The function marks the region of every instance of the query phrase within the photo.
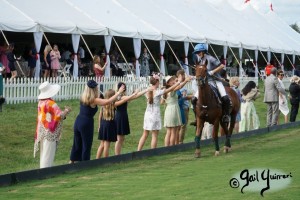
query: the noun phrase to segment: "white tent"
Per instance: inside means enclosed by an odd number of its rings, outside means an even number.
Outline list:
[[[50,1],[30,0],[25,1],[21,0],[0,0],[0,9],[1,13],[0,20],[0,26],[2,30],[21,32],[33,32],[40,31],[45,32],[79,34],[120,36],[136,38],[141,38],[153,40],[169,40],[180,41],[207,42],[219,45],[228,45],[234,47],[242,46],[251,49],[269,50],[280,53],[291,53],[295,52],[300,55],[299,36],[290,27],[280,21],[281,27],[284,27],[284,31],[273,31],[278,30],[279,24],[274,22],[271,17],[261,15],[249,5],[245,9],[237,10],[230,5],[227,1],[224,1],[214,8],[209,2],[193,0],[151,0],[145,1],[123,0],[91,0],[87,1],[77,0],[54,0]]]
[[[300,55],[300,36],[273,13],[265,15],[259,13],[249,4],[243,6],[243,8],[238,10],[234,8],[225,0],[216,5],[204,0],[149,0],[145,1],[131,0],[91,0],[87,1],[79,0],[54,0],[48,1],[44,0],[0,0],[0,29],[5,31],[22,32],[40,32],[63,33],[72,34],[73,46],[75,53],[80,39],[80,34],[87,35],[104,35],[106,40],[106,48],[110,49],[111,36],[119,36],[133,38],[139,38],[160,41],[162,46],[164,40],[185,41],[185,49],[189,42],[204,42],[213,44],[254,50],[271,51],[278,53]],[[140,40],[135,40],[134,44],[135,48],[139,47]],[[136,57],[140,55],[136,50]]]

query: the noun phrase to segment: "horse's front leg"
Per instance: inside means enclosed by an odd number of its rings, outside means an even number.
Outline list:
[[[213,131],[212,136],[213,139],[215,144],[215,156],[218,156],[219,154],[219,149],[220,151],[218,138],[219,124],[219,120],[216,120],[214,123]]]
[[[197,117],[196,122],[197,122],[195,138],[195,149],[196,147],[195,154],[195,158],[199,158],[201,155],[200,147],[200,143],[202,132],[204,125],[204,121],[199,118],[201,117]]]

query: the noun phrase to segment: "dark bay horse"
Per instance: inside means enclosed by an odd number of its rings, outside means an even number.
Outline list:
[[[200,157],[201,154],[200,149],[200,140],[202,132],[204,125],[204,121],[214,125],[213,130],[212,137],[214,141],[215,145],[215,156],[219,155],[219,149],[220,151],[219,145],[218,138],[219,124],[224,131],[226,137],[224,149],[224,152],[228,152],[231,148],[230,138],[233,131],[237,113],[239,112],[240,106],[240,102],[239,98],[237,94],[233,89],[229,87],[225,87],[225,89],[232,102],[232,106],[230,114],[230,125],[228,129],[228,123],[222,122],[223,111],[221,103],[216,96],[210,85],[208,83],[208,75],[206,66],[207,62],[203,65],[196,65],[196,76],[198,87],[199,97],[196,106],[196,119],[197,123],[195,140],[196,146],[195,157]]]

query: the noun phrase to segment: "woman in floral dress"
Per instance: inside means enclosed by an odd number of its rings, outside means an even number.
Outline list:
[[[41,92],[38,97],[39,101],[38,106],[38,115],[36,133],[35,137],[34,152],[34,157],[36,156],[36,152],[40,149],[40,168],[51,167],[54,161],[56,149],[61,136],[62,126],[62,121],[71,110],[69,107],[66,107],[63,112],[52,98],[52,97],[56,95],[60,89],[60,85],[52,85],[47,81],[38,86]],[[40,143],[40,148],[38,147]]]

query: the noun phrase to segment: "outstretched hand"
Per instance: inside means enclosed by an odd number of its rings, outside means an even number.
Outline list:
[[[125,91],[125,85],[124,84],[119,88],[118,92],[121,93]]]
[[[72,111],[71,107],[67,106],[64,107],[67,114],[68,114]]]

